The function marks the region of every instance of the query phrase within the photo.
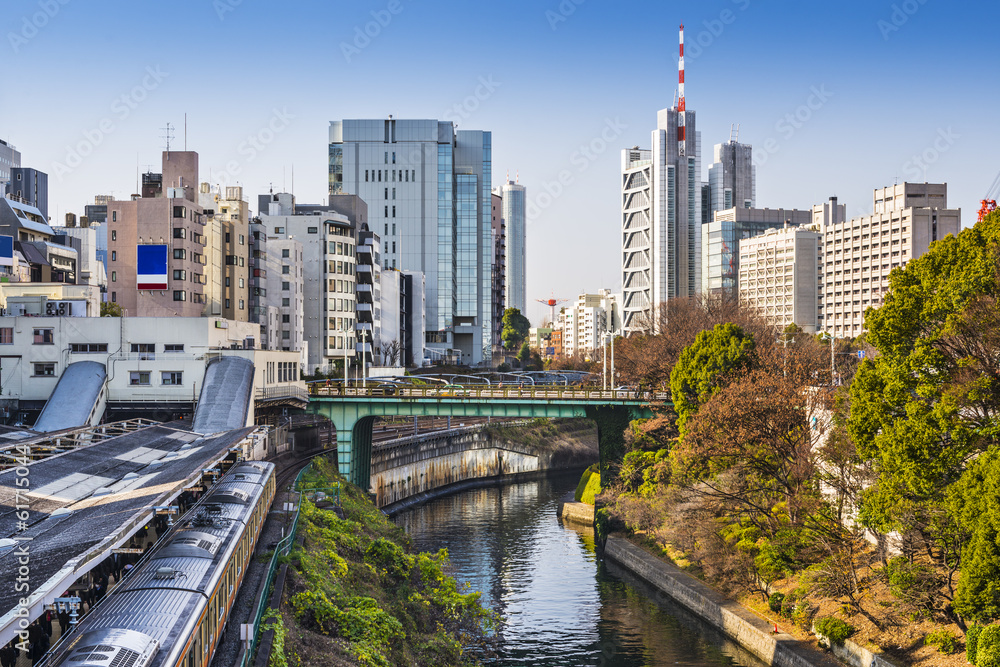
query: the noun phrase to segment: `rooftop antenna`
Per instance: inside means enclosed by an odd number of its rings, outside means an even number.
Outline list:
[[[516,172],[515,183],[519,183],[519,170],[516,170]]]
[[[731,130],[730,143],[738,143],[739,135],[739,131],[740,125],[735,123],[735,125],[731,124]]]
[[[678,98],[676,108],[678,113],[677,120],[677,130],[678,156],[682,157],[686,156],[686,122],[685,113],[686,107],[684,91],[685,76],[684,69],[684,27],[681,23],[679,33],[679,51],[680,55],[678,63],[678,75],[679,79],[678,92]]]
[[[166,152],[169,153],[170,151],[170,142],[173,137],[171,124],[168,121],[165,128],[161,128],[164,130],[164,135],[161,136],[161,138],[165,139],[166,145]]]
[[[294,195],[294,162],[291,166],[291,191]]]

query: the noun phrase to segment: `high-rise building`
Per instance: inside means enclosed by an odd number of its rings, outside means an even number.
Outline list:
[[[305,298],[304,253],[303,245],[300,241],[289,238],[273,238],[268,241],[268,259],[273,261],[268,270],[267,281],[267,290],[268,302],[277,305],[277,320],[271,338],[273,349],[304,352],[307,356],[302,361],[308,363],[307,347],[308,343],[304,338],[304,312]]]
[[[701,292],[705,294],[720,294],[733,298],[737,298],[740,255],[738,245],[741,240],[762,234],[769,229],[782,229],[787,221],[796,225],[808,225],[812,220],[812,210],[778,209],[763,209],[735,207],[720,211],[714,211],[710,222],[701,226],[702,242],[702,281]]]
[[[501,339],[503,326],[502,318],[506,305],[506,284],[505,280],[506,262],[506,225],[502,214],[503,198],[495,192],[492,196],[491,217],[491,233],[493,249],[492,280],[492,316],[493,342],[495,349],[495,357],[502,355]]]
[[[11,169],[16,168],[21,166],[21,154],[14,146],[3,140],[0,140],[0,197],[5,193],[5,189],[11,178]]]
[[[505,271],[505,296],[506,308],[518,308],[522,313],[526,313],[526,250],[525,187],[509,179],[504,185],[497,189],[502,198],[502,216],[505,228],[506,246]]]
[[[752,208],[756,206],[755,183],[755,167],[752,161],[752,149],[750,145],[732,141],[714,145],[714,162],[709,168],[709,179],[708,186],[711,198],[709,206],[710,213],[734,208]]]
[[[931,244],[949,234],[957,235],[961,228],[961,210],[947,208],[947,184],[902,183],[873,190],[873,215],[828,224],[823,227],[823,278],[820,296],[820,329],[837,337],[856,337],[864,331],[864,313],[867,308],[880,306],[889,287],[889,275],[892,270],[925,253]],[[830,205],[814,207],[817,216],[828,215],[830,208],[836,209],[836,200],[831,200]]]
[[[24,167],[11,167],[10,172],[10,182],[7,189],[8,194],[19,201],[35,207],[40,210],[44,218],[48,221],[48,203],[47,174],[36,169]]]
[[[197,317],[203,315],[205,298],[205,214],[197,202],[198,154],[192,151],[164,151],[162,155],[162,174],[148,173],[142,176],[142,195],[127,201],[115,200],[108,202],[109,300],[118,303],[132,317]]]
[[[738,287],[740,301],[766,318],[779,329],[794,323],[808,333],[816,333],[818,324],[818,307],[817,298],[823,242],[823,236],[816,228],[788,224],[780,228],[772,228],[759,235],[738,240],[738,254],[740,258]]]
[[[437,356],[448,355],[473,366],[489,362],[492,354],[492,317],[491,302],[493,249],[491,231],[492,133],[478,130],[455,130],[453,123],[435,120],[399,120],[391,118],[380,120],[344,120],[331,122],[329,134],[329,195],[356,194],[368,203],[369,227],[381,237],[382,268],[422,272],[426,280],[426,346],[437,349]]]
[[[220,315],[229,321],[252,321],[250,292],[253,288],[250,278],[253,269],[250,262],[250,226],[249,203],[243,199],[243,190],[241,186],[223,186],[200,183],[199,202],[206,214],[206,242],[205,255],[210,259],[206,268],[206,315]]]
[[[678,97],[675,107],[658,111],[656,129],[652,131],[652,149],[629,148],[622,152],[622,309],[625,332],[646,330],[655,320],[656,310],[669,299],[694,296],[701,286],[701,225],[703,217],[700,153],[700,134],[696,129],[696,112],[687,110],[684,93],[683,27],[682,26]]]
[[[403,281],[401,318],[403,322],[403,363],[408,366],[422,366],[424,362],[425,290],[425,279],[423,273],[402,271]]]

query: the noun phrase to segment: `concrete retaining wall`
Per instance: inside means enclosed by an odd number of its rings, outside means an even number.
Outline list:
[[[842,644],[836,644],[817,632],[813,626],[813,632],[824,639],[830,647],[833,654],[843,662],[854,667],[897,667],[896,664],[880,653],[876,653],[848,639]]]
[[[766,663],[778,667],[833,667],[841,663],[784,633],[774,634],[772,626],[737,603],[730,600],[707,585],[675,567],[653,556],[622,538],[608,537],[604,552],[606,556],[716,627]]]
[[[396,507],[413,498],[425,499],[438,490],[450,491],[475,480],[494,482],[501,479],[522,480],[531,475],[542,475],[551,470],[581,468],[597,460],[598,454],[596,427],[575,428],[570,422],[540,448],[494,437],[489,429],[479,426],[401,439],[372,448],[371,491],[379,508]]]
[[[564,520],[590,526],[594,526],[595,512],[595,506],[579,502],[564,502],[560,510],[560,515]]]

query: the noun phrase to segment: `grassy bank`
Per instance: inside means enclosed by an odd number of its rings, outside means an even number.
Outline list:
[[[302,502],[299,533],[302,543],[293,549],[281,612],[285,632],[282,650],[272,654],[271,665],[316,666],[473,665],[489,649],[489,635],[496,618],[480,604],[480,593],[465,593],[447,573],[448,557],[444,550],[435,554],[411,552],[408,536],[388,520],[357,487],[342,482],[341,509],[319,508],[307,499]],[[332,462],[318,459],[303,480],[304,488],[317,487],[341,480]]]

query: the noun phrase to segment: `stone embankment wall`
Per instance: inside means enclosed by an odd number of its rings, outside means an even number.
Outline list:
[[[670,564],[659,559],[624,539],[612,536],[608,538],[605,548],[605,556],[640,578],[716,627],[767,664],[777,667],[836,667],[841,663],[785,633],[773,633],[771,625],[745,608],[698,580]]]
[[[371,489],[378,507],[387,508],[412,498],[446,490],[454,490],[473,481],[499,481],[506,477],[520,479],[562,469],[580,468],[596,461],[598,457],[597,429],[592,423],[580,419],[548,424],[529,423],[518,426],[477,426],[399,439],[373,448],[372,459]]]

